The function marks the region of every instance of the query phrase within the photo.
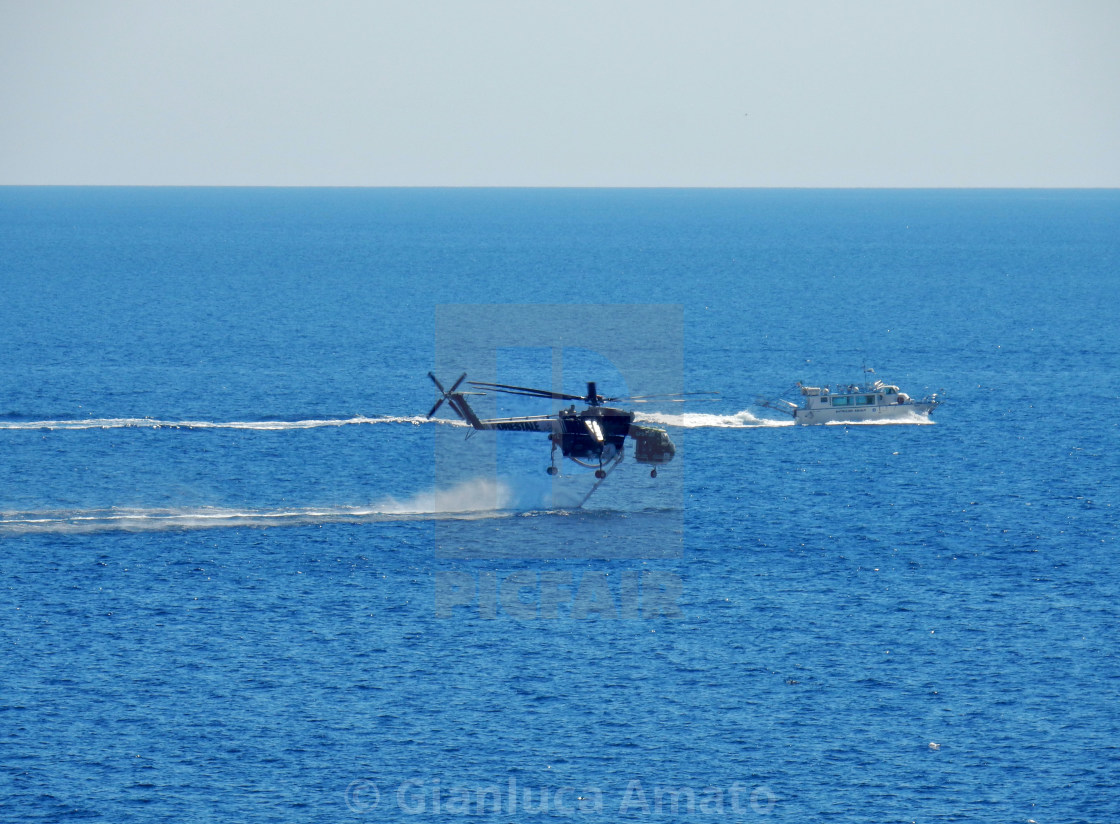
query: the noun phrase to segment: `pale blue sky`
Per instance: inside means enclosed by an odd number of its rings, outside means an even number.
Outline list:
[[[0,0],[0,184],[330,185],[367,186],[939,186],[1120,186],[1120,0],[914,0],[797,1],[713,0],[475,0],[449,1],[121,0]]]

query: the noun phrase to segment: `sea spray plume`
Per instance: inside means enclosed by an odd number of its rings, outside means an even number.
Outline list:
[[[374,508],[378,513],[388,515],[434,515],[508,510],[512,507],[514,496],[509,487],[503,480],[476,478],[461,482],[448,488],[419,492],[401,501],[391,498],[385,499]]]

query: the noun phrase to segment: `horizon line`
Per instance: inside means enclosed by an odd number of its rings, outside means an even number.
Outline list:
[[[276,184],[207,183],[193,184],[170,183],[0,183],[0,189],[34,188],[139,189],[311,189],[418,190],[644,190],[769,191],[1072,191],[1120,191],[1120,184],[1092,186],[1076,185],[974,185],[960,186],[918,185],[910,186],[888,185],[793,185],[789,186],[628,185],[437,184]]]

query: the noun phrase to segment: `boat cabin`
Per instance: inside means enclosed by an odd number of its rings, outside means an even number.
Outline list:
[[[875,387],[863,387],[853,385],[845,387],[838,387],[834,394],[828,388],[801,386],[801,394],[807,398],[805,409],[818,409],[875,406],[906,403],[910,399],[905,393],[901,393],[898,387],[893,385],[882,385]]]

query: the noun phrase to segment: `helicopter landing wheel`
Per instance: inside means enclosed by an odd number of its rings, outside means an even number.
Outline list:
[[[558,473],[558,468],[554,466],[550,466],[545,470],[548,474],[553,476]]]
[[[595,471],[595,477],[600,480],[604,479],[606,477],[606,473],[603,469],[599,469]]]
[[[651,478],[656,478],[657,476],[657,472],[656,468],[655,468],[651,470],[650,475]]]

